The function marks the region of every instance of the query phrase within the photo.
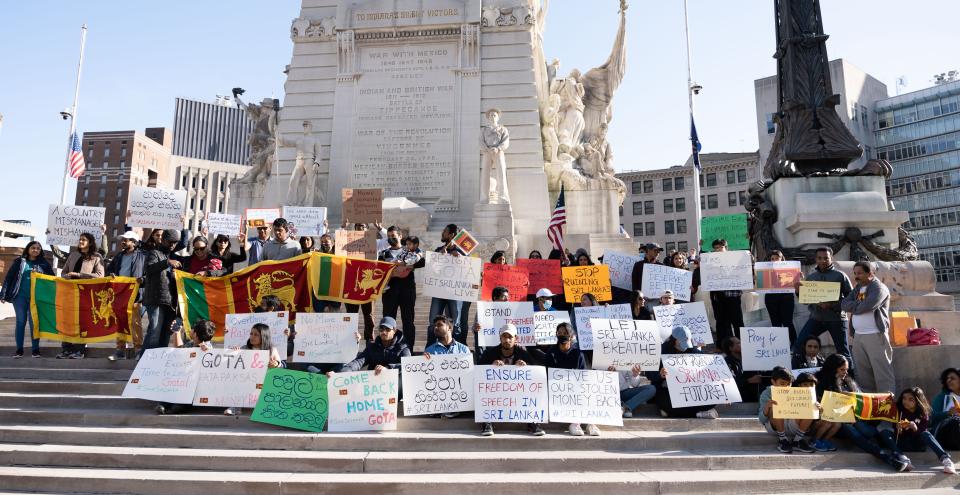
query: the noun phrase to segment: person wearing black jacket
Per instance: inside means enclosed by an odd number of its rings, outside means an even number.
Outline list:
[[[178,249],[182,249],[182,241],[180,232],[174,229],[167,229],[163,231],[160,244],[153,244],[152,239],[147,242],[147,251],[144,263],[144,282],[143,303],[149,322],[140,355],[146,350],[159,347],[167,347],[170,339],[170,326],[176,317],[175,288],[172,269],[178,269],[182,266],[180,262],[170,258],[171,253]]]
[[[411,352],[404,338],[403,332],[397,330],[395,319],[385,315],[381,320],[378,327],[379,335],[372,343],[368,343],[363,350],[358,353],[355,359],[338,367],[337,372],[352,371],[360,371],[364,366],[378,374],[384,369],[399,369],[401,364],[401,358],[411,356]]]
[[[761,391],[770,385],[770,381],[766,379],[758,372],[744,372],[743,365],[741,341],[736,337],[729,337],[720,342],[720,348],[723,353],[725,362],[730,369],[742,398],[742,402],[756,402],[760,395]]]
[[[534,364],[531,354],[522,346],[516,345],[517,329],[515,325],[507,323],[500,328],[500,345],[493,347],[488,347],[479,358],[478,365],[487,365],[500,366],[507,365],[524,366],[528,364]],[[542,436],[546,433],[539,424],[530,423],[527,430],[535,436]],[[494,435],[492,423],[483,423],[481,436],[490,436]]]
[[[645,374],[650,383],[656,387],[655,401],[662,417],[683,418],[704,418],[715,419],[719,417],[715,407],[711,405],[674,408],[672,404],[666,380],[668,371],[661,364],[660,372],[648,370]],[[671,336],[662,344],[661,355],[676,354],[702,354],[701,350],[693,345],[691,330],[685,326],[677,326],[673,328]]]
[[[239,242],[240,250],[239,254],[231,252],[231,242],[228,236],[221,234],[217,235],[211,249],[210,256],[221,260],[222,270],[222,275],[227,275],[233,273],[235,264],[247,261],[246,242],[247,237],[245,232],[241,232],[237,237]]]
[[[543,365],[550,368],[584,370],[588,368],[583,354],[573,342],[573,334],[569,324],[562,323],[557,326],[556,331],[557,344],[550,346],[544,355]],[[600,430],[595,424],[587,424],[582,427],[580,423],[571,423],[567,431],[573,436],[584,436],[584,429],[591,436],[600,436]]]
[[[403,251],[401,239],[401,230],[395,226],[390,226],[387,230],[388,247],[380,252],[378,256],[379,260],[398,264],[393,270],[384,290],[381,300],[383,307],[383,315],[396,319],[399,310],[403,332],[408,340],[408,344],[412,350],[416,342],[415,310],[416,298],[416,285],[414,269],[425,265],[421,263],[411,266],[399,263],[399,257]]]
[[[791,366],[793,370],[812,368],[821,368],[825,361],[824,357],[820,355],[821,344],[818,336],[812,335],[808,335],[802,344],[803,352],[802,354],[793,353]]]

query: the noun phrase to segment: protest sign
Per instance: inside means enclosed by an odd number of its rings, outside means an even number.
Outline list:
[[[138,361],[122,393],[123,397],[182,404],[188,404],[192,402],[200,374],[199,348],[156,348],[146,350]]]
[[[280,312],[228,314],[225,316],[224,347],[229,348],[241,347],[245,346],[254,324],[261,323],[268,325],[270,329],[270,335],[272,344],[279,349],[285,349],[287,340],[285,332],[288,328],[289,316],[285,310]]]
[[[812,367],[810,368],[805,368],[793,369],[792,371],[795,377],[797,377],[803,373],[807,373],[815,375],[820,371],[821,367]]]
[[[278,208],[247,208],[244,214],[248,228],[271,227],[273,223],[276,219],[281,217],[281,210]]]
[[[609,267],[611,286],[627,290],[632,290],[632,273],[634,265],[644,259],[642,257],[634,255],[628,255],[612,251],[606,251],[603,255],[603,264]],[[648,296],[644,290],[646,297],[660,297],[658,296]]]
[[[660,336],[662,341],[666,341],[672,334],[672,329],[677,326],[686,326],[690,329],[694,345],[706,345],[714,342],[709,321],[704,303],[700,301],[691,303],[657,306],[653,308],[656,321],[660,329]]]
[[[536,345],[549,345],[557,343],[556,336],[556,329],[559,324],[564,323],[571,323],[569,313],[565,311],[538,311],[534,313],[534,339]]]
[[[752,259],[749,251],[729,251],[725,252],[713,252],[701,254],[700,270],[701,282],[701,289],[705,291],[748,290],[753,289],[753,282]]]
[[[328,416],[327,376],[320,374],[316,374],[277,368],[268,370],[256,407],[249,420],[307,431],[321,432]]]
[[[828,302],[838,302],[840,298],[841,282],[836,282],[801,281],[801,286],[799,292],[799,304],[814,304]]]
[[[298,312],[296,316],[293,362],[302,363],[345,363],[354,359],[358,351],[357,333],[358,325],[358,315],[354,313],[310,313]]]
[[[632,313],[629,304],[618,304],[616,305],[581,307],[574,308],[574,314],[578,344],[581,350],[593,350],[593,336],[590,319],[603,319],[628,320],[632,319]]]
[[[418,272],[417,279],[421,283],[423,295],[442,299],[475,302],[479,299],[482,261],[478,258],[463,256],[455,256],[447,254],[428,251],[425,255],[425,267]]]
[[[646,298],[659,298],[667,290],[672,290],[675,300],[691,301],[692,275],[691,271],[646,262],[643,266],[642,285],[641,290]]]
[[[241,231],[242,216],[238,215],[218,213],[209,213],[207,217],[208,233],[214,236],[219,235],[225,235],[232,238],[237,236]]]
[[[484,263],[483,270],[481,293],[481,300],[491,301],[493,288],[500,286],[508,289],[509,301],[525,301],[528,293],[529,279],[529,275],[525,268],[514,266],[489,263]]]
[[[140,186],[131,186],[128,197],[127,212],[128,217],[127,224],[133,227],[139,227],[157,229],[174,229],[179,230],[183,228],[186,202],[186,190],[173,190]]]
[[[354,223],[381,223],[383,216],[383,189],[358,189],[344,188],[342,191],[342,200],[343,204],[342,215],[343,222]]]
[[[799,261],[784,261],[782,262],[759,262],[754,264],[756,288],[758,292],[765,293],[795,293],[794,282],[801,278],[801,265]]]
[[[283,206],[282,212],[282,216],[288,223],[288,228],[290,236],[311,236],[318,237],[326,233],[326,228],[325,224],[327,215],[327,209],[323,207]]]
[[[772,388],[772,399],[778,403],[773,406],[772,418],[781,419],[819,419],[819,411],[816,404],[816,389],[813,387],[775,387]]]
[[[789,370],[791,366],[791,350],[788,329],[784,327],[743,327],[740,331],[742,351],[742,365],[744,371],[757,371],[768,372],[777,366],[781,366]]]
[[[405,416],[471,411],[474,405],[473,358],[472,354],[446,354],[442,355],[432,355],[429,360],[422,356],[401,357],[401,362],[403,399]]]
[[[99,245],[102,234],[101,227],[104,223],[105,207],[92,207],[50,204],[48,211],[47,232],[46,236],[48,244],[60,246],[74,246],[78,241],[80,234],[89,233],[93,235]]]
[[[481,327],[478,336],[480,346],[496,346],[500,344],[499,331],[504,324],[511,323],[517,327],[517,345],[535,345],[534,326],[534,312],[533,305],[528,302],[500,302],[478,301],[477,306],[477,321]]]
[[[601,302],[612,300],[612,289],[610,283],[610,274],[609,267],[605,265],[564,267],[561,269],[566,303],[579,303],[583,294],[591,293]]]
[[[856,403],[856,397],[842,393],[836,393],[828,390],[823,392],[821,403],[822,410],[821,419],[828,422],[839,423],[855,423],[856,421],[854,410]]]
[[[563,287],[561,275],[561,267],[560,260],[538,259],[516,259],[516,265],[526,269],[528,273],[529,282],[527,295],[535,295],[537,291],[543,288],[549,289],[553,294],[559,294],[563,292]]]
[[[657,322],[651,321],[604,319],[591,319],[590,323],[593,335],[593,369],[606,370],[610,365],[614,366],[619,370],[630,370],[635,365],[639,365],[643,371],[658,371],[660,367],[660,360],[661,342]]]
[[[513,366],[476,366],[474,375],[475,391],[475,422],[544,423],[548,421],[548,404],[547,373],[545,367],[528,365],[523,367]]]
[[[619,394],[619,378],[616,372],[589,370],[578,370],[549,368],[548,372],[549,398],[549,422],[572,423],[581,423],[612,426],[623,426],[621,405]]]
[[[377,259],[377,234],[376,230],[357,231],[338,229],[335,233],[335,251],[337,255],[365,259],[373,260]]]
[[[254,407],[257,403],[268,367],[270,351],[264,350],[241,350],[212,349],[199,352],[200,366],[200,377],[192,401],[193,405],[225,407]]]
[[[399,371],[395,369],[385,369],[377,375],[374,371],[365,371],[336,373],[328,380],[329,420],[328,432],[337,432],[397,430],[397,409],[399,378]]]
[[[707,250],[711,249],[711,244],[714,239],[723,239],[727,241],[729,250],[748,250],[750,247],[746,213],[739,213],[737,214],[731,214],[703,217],[701,221],[701,250]]]
[[[473,237],[471,233],[464,229],[461,229],[452,240],[452,243],[457,246],[461,253],[466,256],[470,255],[479,245],[478,241]]]
[[[667,374],[666,379],[672,405],[676,408],[682,407],[742,402],[741,396],[730,370],[722,355],[716,354],[668,354],[662,356],[662,362]]]

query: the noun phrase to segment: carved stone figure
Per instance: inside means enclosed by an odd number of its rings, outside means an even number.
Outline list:
[[[493,6],[483,6],[481,14],[481,26],[488,28],[497,26],[497,19],[500,15],[500,11],[499,7]]]
[[[548,162],[556,162],[559,150],[559,141],[558,132],[561,101],[560,95],[555,94],[551,94],[545,104],[541,114],[541,130],[544,152],[544,159]]]
[[[604,64],[588,71],[581,80],[584,89],[583,94],[583,101],[584,107],[583,115],[585,123],[584,132],[584,140],[589,142],[599,131],[600,125],[612,121],[612,108],[611,104],[613,96],[623,79],[626,65],[625,23],[626,19],[625,14],[628,7],[625,0],[620,1],[620,23],[611,53]]]
[[[295,165],[288,187],[287,201],[285,204],[293,206],[316,206],[324,203],[325,188],[321,190],[317,188],[317,179],[320,174],[320,163],[321,145],[312,133],[312,122],[308,120],[303,122],[303,135],[297,139],[288,139],[281,136],[279,140],[282,145],[295,147],[297,151]]]
[[[505,152],[509,146],[509,133],[507,128],[500,124],[500,111],[496,109],[491,109],[486,112],[487,124],[481,127],[480,151],[482,155],[481,174],[481,189],[480,200],[482,204],[510,204],[506,178],[506,171]]]
[[[292,21],[291,30],[291,37],[297,37],[307,36],[307,30],[310,26],[310,22],[307,18],[299,17]]]
[[[551,93],[559,95],[561,100],[560,115],[558,138],[561,146],[558,152],[571,153],[580,145],[584,127],[584,104],[582,100],[584,93],[584,86],[579,82],[580,74],[575,68],[565,79],[554,80],[554,86],[551,90]],[[574,157],[580,154],[574,151]]]
[[[244,92],[241,88],[234,88],[233,95],[239,107],[244,109],[251,119],[255,121],[255,125],[248,138],[248,143],[251,149],[250,157],[248,163],[252,168],[241,178],[237,182],[244,183],[263,182],[270,176],[275,159],[277,118],[279,104],[278,100],[266,98],[259,104],[245,104],[239,96]]]

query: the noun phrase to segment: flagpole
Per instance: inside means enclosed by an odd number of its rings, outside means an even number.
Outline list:
[[[68,134],[68,143],[64,166],[64,172],[60,204],[66,204],[68,178],[70,177],[70,158],[72,146],[72,137],[76,130],[76,125],[78,106],[80,83],[84,54],[87,26],[83,24],[81,30],[81,35],[80,54],[77,71],[74,101],[69,113],[70,121],[70,126]]]
[[[694,125],[694,83],[692,73],[692,64],[690,35],[688,19],[688,0],[684,0],[684,22],[685,28],[688,81],[687,88],[691,127]],[[695,216],[694,229],[698,253],[700,251],[701,243],[701,223],[702,215],[700,195],[699,174],[695,163],[691,163],[693,175],[694,205]]]

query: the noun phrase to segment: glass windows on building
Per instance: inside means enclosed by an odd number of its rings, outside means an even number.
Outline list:
[[[648,215],[652,215],[655,213],[654,210],[654,202],[652,201],[645,201],[644,204],[644,214]]]
[[[653,192],[654,189],[652,180],[646,180],[644,181],[643,182],[643,192],[648,194]]]
[[[680,219],[676,220],[676,232],[679,234],[683,234],[687,233],[687,230],[686,219]]]
[[[717,174],[715,173],[710,173],[706,174],[706,186],[709,187],[713,187],[717,186]]]
[[[674,211],[674,200],[672,199],[667,199],[663,200],[663,212],[666,213],[673,213]]]
[[[645,235],[648,236],[652,236],[656,235],[655,228],[655,222],[646,222],[645,225]]]
[[[718,197],[716,194],[712,194],[707,196],[707,208],[710,209],[717,209],[718,207]]]
[[[642,223],[634,223],[633,226],[633,237],[642,237],[644,234],[644,224]]]
[[[675,204],[675,211],[679,213],[681,212],[685,212],[685,198],[676,198],[674,202]]]
[[[664,222],[664,233],[668,235],[671,235],[675,233],[674,229],[675,225],[673,220],[668,220]]]
[[[643,203],[638,201],[632,203],[632,208],[633,214],[634,216],[638,216],[643,214]]]
[[[674,190],[676,191],[680,191],[684,189],[684,178],[682,177],[678,177],[674,178]]]
[[[672,179],[668,178],[662,180],[662,190],[665,192],[669,192],[673,190],[673,183]]]
[[[631,193],[635,195],[637,194],[641,194],[642,190],[642,182],[640,181],[632,181],[631,184]]]
[[[730,170],[726,172],[726,184],[735,184],[736,182],[736,171],[732,170]]]
[[[728,195],[728,206],[733,207],[737,205],[737,193],[735,192],[729,192]]]

